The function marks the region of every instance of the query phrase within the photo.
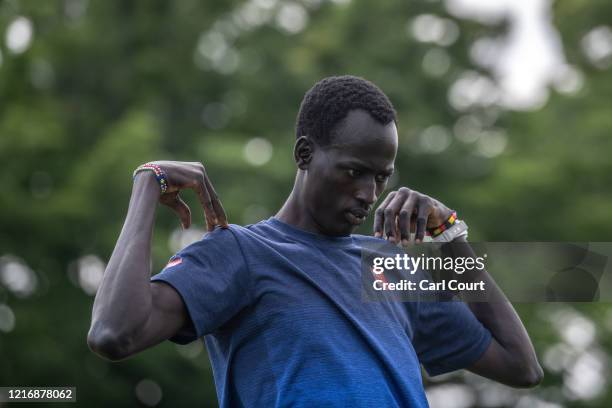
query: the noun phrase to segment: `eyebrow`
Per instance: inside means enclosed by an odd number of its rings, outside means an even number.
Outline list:
[[[372,168],[363,162],[359,160],[353,159],[346,159],[348,160],[338,162],[340,166],[354,166],[370,170],[371,171],[378,171]],[[381,172],[390,175],[394,173],[395,168],[394,167],[390,167],[379,171]]]

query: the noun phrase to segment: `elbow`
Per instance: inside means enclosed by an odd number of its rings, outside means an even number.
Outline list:
[[[125,359],[130,355],[129,350],[128,343],[115,334],[115,332],[109,329],[97,329],[92,327],[89,332],[87,338],[87,343],[90,350],[101,357],[111,361],[119,361]]]
[[[532,388],[537,386],[543,381],[544,377],[544,372],[542,368],[539,363],[536,363],[536,366],[528,377],[526,383],[525,383],[527,388]]]
[[[514,386],[518,388],[533,388],[539,385],[542,381],[544,377],[544,372],[537,360],[533,365],[534,366],[523,369],[521,373],[517,376],[517,380]]]

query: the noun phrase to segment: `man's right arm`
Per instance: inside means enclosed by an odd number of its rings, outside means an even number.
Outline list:
[[[98,354],[111,360],[120,360],[159,343],[173,336],[182,328],[192,324],[183,301],[177,291],[169,285],[161,282],[150,282],[151,244],[156,208],[159,201],[175,210],[185,228],[189,227],[191,220],[190,210],[177,194],[182,188],[190,188],[196,191],[204,209],[209,230],[213,229],[215,224],[226,226],[225,214],[202,165],[198,163],[159,162],[166,173],[169,187],[167,193],[160,197],[160,188],[153,173],[149,171],[140,172],[136,176],[125,223],[108,264],[94,302],[91,325],[87,339],[89,347]]]

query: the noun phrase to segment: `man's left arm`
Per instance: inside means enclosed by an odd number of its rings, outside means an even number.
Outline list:
[[[543,377],[543,371],[538,362],[533,346],[526,330],[514,308],[486,270],[481,270],[477,279],[483,281],[486,288],[487,301],[467,302],[469,308],[474,315],[491,334],[492,338],[490,345],[479,359],[467,369],[477,374],[514,387],[532,387],[538,385]],[[393,243],[401,242],[405,245],[409,243],[411,231],[415,233],[415,240],[418,244],[423,241],[426,228],[434,228],[444,223],[453,212],[439,201],[419,192],[404,187],[390,193],[376,211],[374,225],[375,236],[384,238]],[[459,238],[445,244],[441,248],[445,256],[471,258],[477,257],[465,238]]]
[[[489,330],[493,337],[489,347],[480,359],[467,369],[475,373],[510,386],[519,387],[533,387],[539,384],[543,377],[543,372],[528,334],[518,315],[512,305],[487,271],[483,270],[478,273],[477,281],[483,281],[486,289],[486,301],[466,302],[471,311],[482,324]],[[475,259],[476,255],[465,239],[459,238],[442,246],[442,252],[444,256],[470,258]]]

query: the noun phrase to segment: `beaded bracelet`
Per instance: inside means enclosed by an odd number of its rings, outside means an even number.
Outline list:
[[[450,242],[462,237],[467,241],[468,235],[468,227],[466,223],[460,220],[456,220],[456,222],[449,228],[444,231],[431,240],[437,244],[442,244]]]
[[[149,170],[154,172],[157,181],[160,187],[162,194],[166,193],[168,187],[168,183],[166,173],[162,170],[160,166],[152,163],[146,163],[136,168],[133,174],[134,179],[139,172]]]
[[[439,226],[434,228],[430,228],[427,230],[429,234],[433,238],[437,237],[438,236],[455,224],[457,220],[457,214],[454,210],[453,212],[450,216],[444,223]]]

